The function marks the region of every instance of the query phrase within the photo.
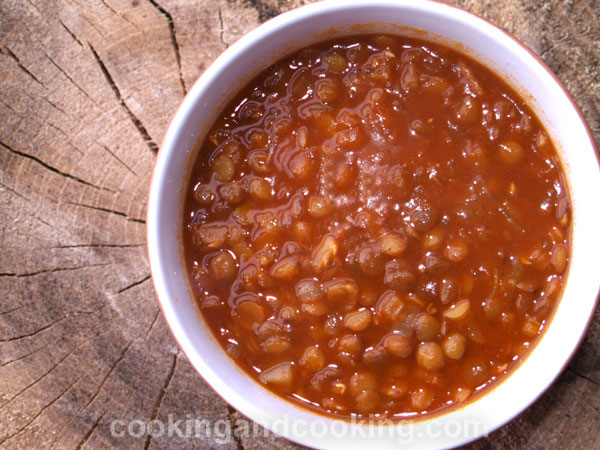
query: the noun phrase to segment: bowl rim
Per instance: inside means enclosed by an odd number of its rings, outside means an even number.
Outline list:
[[[401,8],[410,7],[428,14],[440,9],[463,16],[466,20],[473,21],[500,34],[501,38],[519,46],[539,66],[551,77],[555,86],[560,89],[578,117],[586,134],[598,165],[600,168],[600,157],[591,131],[580,109],[571,95],[556,75],[543,61],[538,55],[505,30],[485,19],[461,8],[434,0],[423,0],[416,4],[408,0],[377,0],[370,2],[359,0],[325,0],[300,7],[281,14],[263,23],[239,39],[225,50],[206,70],[196,81],[178,108],[169,125],[156,157],[152,172],[147,207],[147,248],[153,282],[161,310],[168,326],[180,349],[188,358],[194,368],[220,397],[253,420],[246,398],[241,395],[223,392],[221,378],[189,355],[189,350],[183,343],[189,342],[177,322],[172,304],[176,300],[169,298],[164,288],[165,280],[164,269],[157,253],[158,243],[156,229],[159,207],[155,199],[158,195],[160,179],[165,176],[165,164],[180,131],[182,124],[199,100],[200,87],[217,75],[223,67],[240,52],[251,46],[257,38],[276,29],[292,25],[303,17],[326,12],[330,9],[343,8],[364,7],[366,3],[372,6]],[[591,312],[575,346],[571,349],[569,356],[547,384],[539,389],[533,400],[511,412],[504,420],[489,427],[480,435],[454,442],[450,446],[468,443],[501,427],[525,411],[551,386],[568,365],[580,346],[594,317],[594,311],[598,308],[600,283]],[[281,434],[287,439],[303,445],[312,445],[289,434]],[[340,420],[334,417],[324,416],[310,411],[322,420]],[[456,410],[453,409],[437,417],[444,417]],[[420,420],[429,420],[427,416]]]

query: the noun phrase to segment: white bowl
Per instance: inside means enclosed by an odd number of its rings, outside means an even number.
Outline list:
[[[210,66],[187,95],[171,123],[155,163],[148,206],[147,224],[149,255],[153,280],[165,318],[180,346],[195,368],[217,393],[244,415],[291,440],[313,447],[359,449],[376,444],[377,449],[398,448],[425,449],[455,447],[487,434],[509,421],[535,401],[563,370],[580,343],[594,312],[600,285],[600,275],[596,268],[600,247],[600,210],[597,198],[600,191],[600,171],[593,140],[580,112],[567,92],[550,70],[530,51],[508,34],[488,22],[462,10],[435,2],[403,0],[351,1],[332,0],[312,4],[276,17],[237,41]],[[318,415],[271,394],[237,367],[222,349],[203,320],[191,296],[182,254],[183,194],[195,156],[196,142],[203,137],[221,110],[244,84],[275,61],[300,48],[325,39],[359,32],[384,32],[413,36],[445,44],[474,58],[505,78],[528,102],[551,135],[561,157],[572,196],[573,229],[571,266],[563,297],[547,330],[536,347],[513,373],[480,398],[463,407],[438,416],[411,423],[351,425],[344,421]]]

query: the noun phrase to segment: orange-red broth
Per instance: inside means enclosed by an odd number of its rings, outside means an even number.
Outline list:
[[[518,95],[491,71],[450,49],[426,42],[384,35],[345,38],[310,46],[269,67],[247,86],[223,112],[204,141],[193,170],[185,206],[184,245],[190,279],[204,318],[229,355],[252,377],[272,391],[313,410],[342,417],[376,415],[393,419],[435,412],[467,401],[505,376],[541,335],[560,295],[569,259],[570,212],[568,191],[556,151],[537,118]]]

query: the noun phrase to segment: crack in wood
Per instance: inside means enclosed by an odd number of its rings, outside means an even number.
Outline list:
[[[47,409],[51,406],[65,394],[86,374],[84,373],[67,386],[67,388],[63,391],[48,404],[41,408],[39,412],[28,422],[22,427],[14,433],[4,439],[0,441],[0,445],[2,445],[7,441],[13,438],[24,430],[32,423]]]
[[[56,126],[52,123],[48,121],[44,122],[50,127],[60,133],[65,139],[70,147],[75,150],[75,152],[82,156],[84,155],[84,152],[78,148],[70,142],[70,136],[67,135],[63,130]]]
[[[143,341],[145,341],[153,328],[160,314],[160,308],[158,308],[150,325],[150,326],[144,336]]]
[[[22,389],[12,397],[0,406],[0,410],[4,409],[4,407],[10,403],[16,398],[22,394],[35,385],[51,373],[71,355],[78,349],[87,344],[91,341],[98,338],[112,330],[109,328],[101,332],[100,334],[92,336],[74,347],[68,352],[45,372],[31,383]]]
[[[18,115],[20,115],[11,105],[5,102],[0,98],[0,103],[10,110],[14,113]]]
[[[226,50],[229,46],[229,44],[224,41],[224,23],[222,15],[222,9],[220,5],[219,4],[218,14],[220,25],[220,36],[219,34],[220,42],[225,46]]]
[[[72,38],[78,44],[83,48],[84,47],[82,43],[70,29],[59,19],[59,22],[60,24],[63,28]]]
[[[0,313],[0,317],[2,315],[6,315],[19,310],[27,307],[32,305],[32,303],[26,303],[28,304],[21,305],[17,307],[5,311],[1,311]]]
[[[123,108],[136,128],[146,144],[153,153],[158,153],[158,147],[149,134],[147,130],[141,121],[126,104],[119,89],[106,66],[93,46],[88,41],[88,45],[95,59],[121,107]]]
[[[238,432],[239,426],[238,421],[236,415],[236,411],[231,405],[227,404],[228,416],[229,421],[232,426],[232,435],[236,445],[236,450],[244,450],[244,446],[241,437]]]
[[[119,17],[121,17],[105,0],[101,0],[101,3],[109,10],[115,15]]]
[[[38,101],[37,94],[36,96],[32,95],[26,90],[22,90],[20,93],[25,96],[30,100],[35,103]]]
[[[0,339],[0,343],[4,343],[16,341],[22,339],[36,335],[58,324],[67,318],[71,317],[68,313],[61,318],[46,325],[32,332],[24,334],[19,336],[15,336],[7,339]]]
[[[115,15],[121,19],[122,20],[128,23],[138,30],[139,31],[141,31],[136,25],[128,20],[125,16],[120,14],[109,5],[105,0],[101,0],[101,3]]]
[[[132,397],[133,397],[134,392],[130,392],[130,393],[127,397],[127,398],[123,404],[123,408],[121,409],[120,414],[116,415],[117,417],[122,416],[124,416],[124,414],[128,407]]]
[[[14,359],[5,362],[1,364],[0,363],[0,368],[3,367],[7,366],[13,363],[26,358],[35,354],[44,349],[50,345],[49,341],[48,343],[33,351]]]
[[[105,40],[106,40],[106,38],[99,28],[97,28],[91,20],[82,12],[80,12],[80,16]]]
[[[79,203],[75,202],[66,202],[72,205],[86,208],[103,212],[120,216],[125,218],[129,221],[143,224],[147,223],[143,219],[133,218],[129,216],[125,213],[120,211],[102,207],[84,204]]]
[[[117,294],[119,294],[128,290],[132,288],[142,284],[150,279],[150,275],[147,275],[142,279],[131,284],[117,291]]]
[[[62,171],[52,166],[38,158],[32,155],[19,151],[0,141],[0,145],[10,152],[14,154],[31,160],[37,163],[43,167],[57,174],[98,190],[103,190],[115,193],[107,188],[97,186],[91,183],[71,174]]]
[[[109,369],[106,375],[104,376],[95,392],[84,406],[84,410],[96,399],[100,392],[102,388],[110,376],[117,366],[123,359],[126,353],[132,344],[133,341],[130,341]]]
[[[597,381],[591,378],[590,377],[580,373],[572,368],[573,367],[568,366],[567,369],[578,377],[588,381],[589,382],[595,385],[600,385],[600,382]]]
[[[53,249],[62,249],[83,248],[129,248],[142,247],[146,244],[105,244],[99,243],[97,244],[82,244],[62,245],[50,247],[48,248]]]
[[[30,213],[26,213],[27,216],[35,219],[49,228],[53,230],[56,230],[56,228],[41,218],[35,215]]]
[[[546,62],[548,63],[545,59],[546,54],[552,49],[554,48],[554,45],[551,44],[549,45],[541,51],[539,55],[540,59],[542,59]]]
[[[46,124],[59,133],[67,140],[69,139],[69,136],[61,129],[52,123],[48,121],[46,121],[45,124]],[[83,155],[83,152],[71,144],[69,143],[75,149],[78,154]]]
[[[156,419],[162,402],[166,393],[166,391],[174,375],[174,374],[179,353],[175,353],[170,369],[164,384],[158,396],[153,409],[151,416],[150,422]],[[148,449],[151,443],[152,435],[148,433],[144,446],[144,450]]]
[[[44,378],[60,365],[63,361],[75,351],[79,346],[75,347],[62,358],[46,372],[39,377],[20,391],[3,404],[0,406],[0,410],[2,409],[20,395],[36,384]]]
[[[183,91],[184,97],[187,93],[187,89],[183,78],[181,61],[179,45],[177,40],[174,21],[172,15],[164,8],[154,0],[148,0],[153,6],[156,9],[166,18],[168,23],[172,45],[174,49],[177,67],[178,67],[179,80]]]
[[[85,155],[84,154],[84,152],[78,148],[69,141],[67,141],[67,144],[77,153],[81,156]],[[59,129],[50,124],[50,126],[57,129],[57,130]]]
[[[81,450],[86,443],[89,439],[105,415],[107,411],[106,411],[100,415],[96,421],[92,424],[92,426],[86,433],[79,442],[75,448],[75,450]]]
[[[1,187],[19,197],[27,201],[29,201],[29,199],[28,199],[21,194],[16,191],[10,187],[0,182],[0,187]]]
[[[101,146],[112,156],[130,172],[134,175],[137,176],[137,174],[123,161],[105,145],[103,143]]]
[[[30,71],[23,65],[17,55],[12,52],[9,47],[4,47],[4,49],[0,49],[0,53],[2,54],[6,54],[12,59],[16,62],[17,66],[37,83],[41,86],[44,86],[42,82]]]
[[[55,435],[51,445],[50,444],[49,448],[52,449],[56,446],[57,439],[63,435],[63,430],[69,426],[73,421],[73,420],[77,417],[73,416],[55,433],[53,434]],[[107,330],[94,337],[98,337],[101,336],[111,330]],[[116,366],[119,362],[115,362],[112,366]],[[89,404],[84,407],[84,410],[91,402],[90,400],[88,403]],[[128,395],[128,399],[131,398],[132,394]],[[124,354],[129,346],[129,344],[123,353]],[[124,413],[119,414],[122,416],[123,414]]]
[[[71,118],[71,116],[65,111],[61,108],[57,106],[57,105],[47,98],[46,97],[42,97],[42,99],[48,103],[54,108],[65,115]],[[79,149],[78,151],[80,151]]]
[[[99,106],[94,99],[90,97],[88,93],[65,71],[59,64],[54,61],[54,59],[44,52],[42,52],[51,63],[53,65],[87,98],[95,105],[99,108]]]
[[[20,274],[16,273],[0,273],[0,277],[11,277],[20,278],[36,276],[42,274],[52,273],[66,271],[72,271],[77,270],[94,267],[105,266],[113,264],[114,263],[99,263],[97,264],[92,264],[80,266],[61,268],[45,269],[33,272],[24,273]]]

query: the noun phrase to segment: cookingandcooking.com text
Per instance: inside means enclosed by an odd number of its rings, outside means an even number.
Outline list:
[[[194,418],[190,413],[183,419],[179,419],[168,413],[167,421],[156,419],[145,421],[136,419],[127,422],[123,420],[113,420],[110,424],[111,435],[116,438],[128,436],[135,438],[149,437],[156,438],[186,438],[190,439],[201,438],[213,440],[220,445],[244,438],[270,437],[273,433],[299,439],[308,437],[319,438],[342,438],[346,437],[359,438],[391,438],[400,443],[411,443],[418,439],[429,439],[460,438],[466,440],[482,436],[486,429],[482,420],[434,420],[422,423],[415,423],[411,421],[394,421],[376,418],[366,419],[353,419],[347,422],[343,421],[314,420],[308,421],[295,419],[285,416],[278,420],[269,423],[271,431],[261,424],[241,418],[234,421],[227,419],[211,420]]]

